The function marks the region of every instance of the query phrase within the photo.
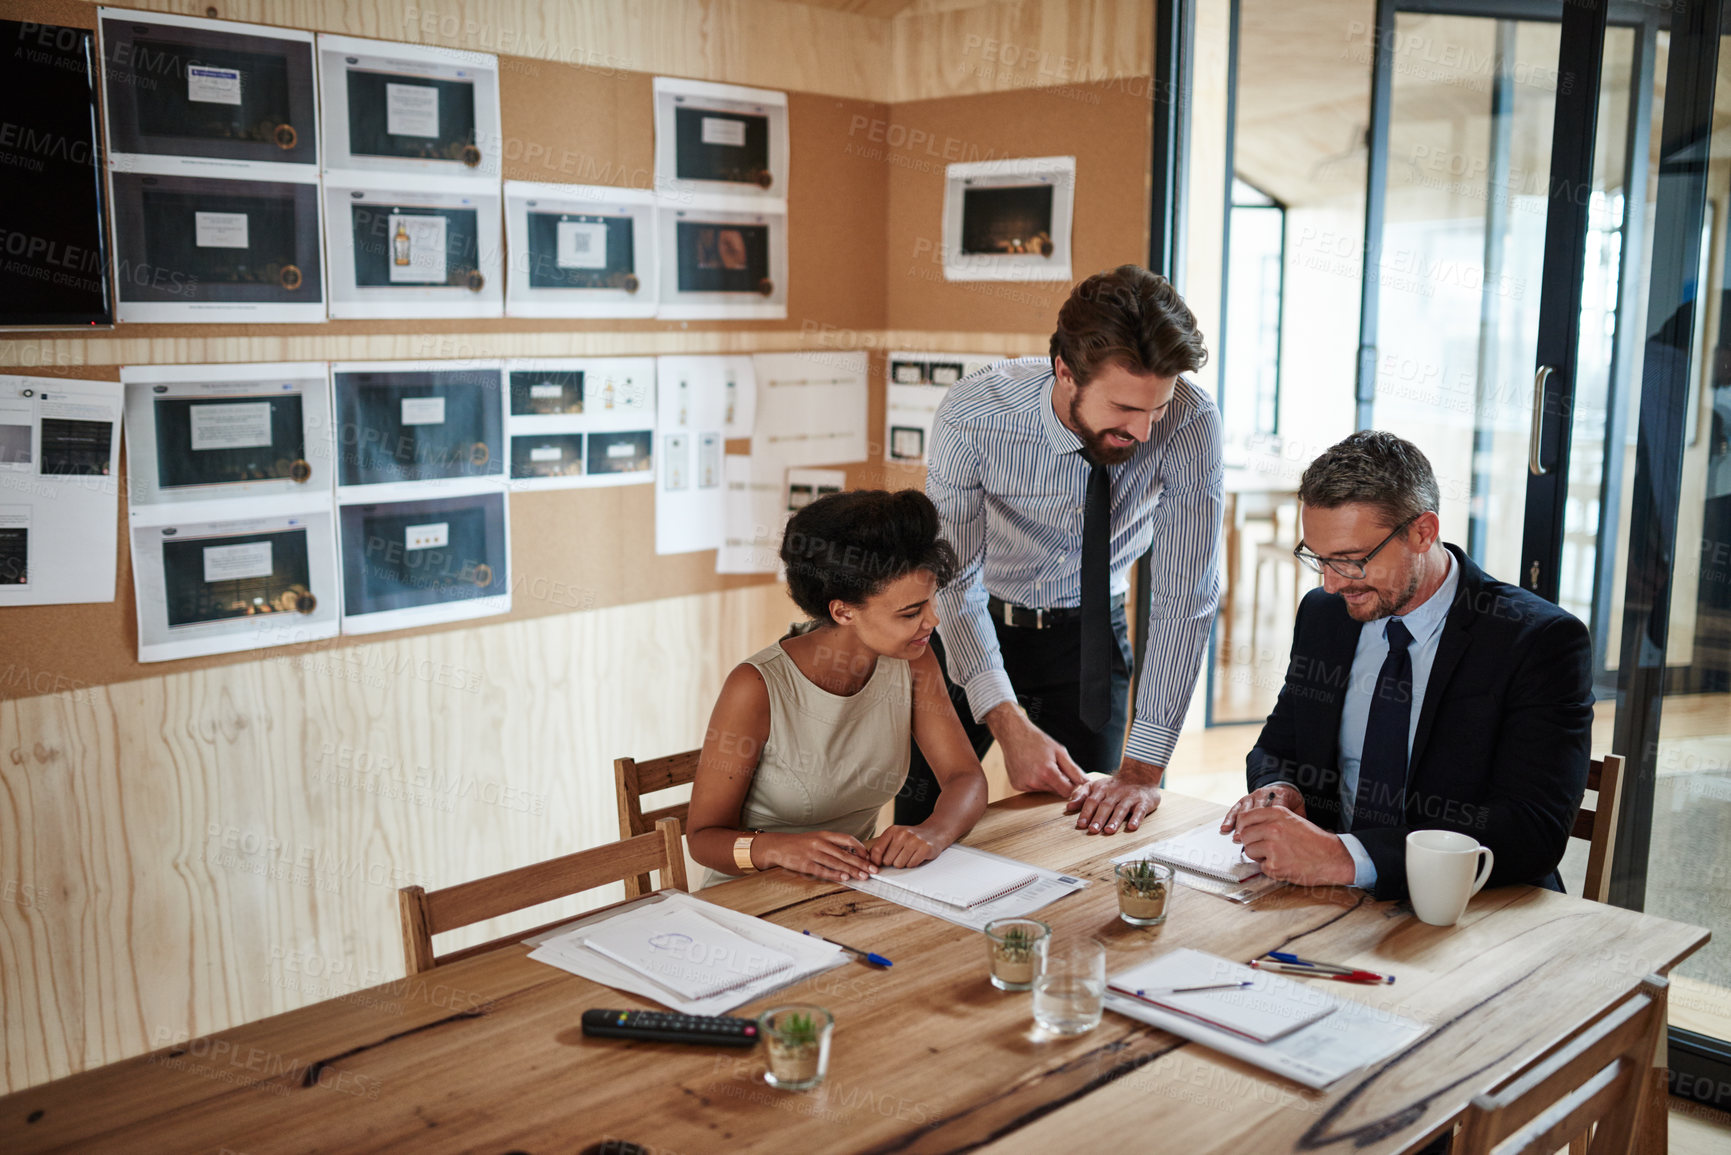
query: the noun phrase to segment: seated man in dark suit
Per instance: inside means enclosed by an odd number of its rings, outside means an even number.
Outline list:
[[[1484,574],[1460,548],[1439,541],[1438,488],[1429,463],[1415,446],[1389,433],[1357,432],[1309,465],[1300,483],[1301,559],[1324,578],[1299,606],[1285,685],[1247,761],[1248,793],[1221,823],[1271,877],[1306,885],[1349,884],[1371,890],[1379,900],[1406,897],[1405,838],[1415,828],[1464,832],[1493,850],[1496,862],[1487,884],[1530,883],[1561,891],[1557,868],[1585,788],[1592,716],[1590,641],[1584,624],[1549,601]]]

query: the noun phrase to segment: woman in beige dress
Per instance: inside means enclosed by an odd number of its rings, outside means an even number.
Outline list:
[[[937,622],[932,595],[957,572],[956,553],[938,534],[938,515],[923,492],[908,490],[832,493],[798,511],[786,527],[781,553],[791,597],[813,621],[735,667],[723,685],[702,750],[688,818],[689,846],[695,860],[727,876],[778,866],[827,880],[864,879],[884,866],[907,867],[926,862],[970,830],[987,804],[985,777],[955,711],[928,641]],[[908,769],[911,736],[932,765],[941,790],[930,819],[916,826],[892,826],[874,836],[878,812],[902,788]]]

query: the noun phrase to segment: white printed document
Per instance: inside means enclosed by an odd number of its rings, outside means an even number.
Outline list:
[[[535,948],[528,957],[579,976],[651,1000],[677,1012],[703,1015],[722,1014],[817,974],[847,964],[848,958],[839,947],[756,917],[712,904],[680,891],[665,890],[618,908],[592,914],[529,938],[525,943]],[[680,923],[670,920],[691,913],[741,937],[766,953],[778,952],[792,959],[791,967],[755,976],[745,983],[699,998],[689,998],[592,948],[584,940],[602,934],[608,923],[637,915],[661,921],[675,933]]]

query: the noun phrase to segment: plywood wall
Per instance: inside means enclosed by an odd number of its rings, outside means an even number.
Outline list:
[[[658,558],[651,552],[652,491],[642,488],[513,496],[519,611],[513,619],[139,669],[127,573],[113,606],[6,610],[0,623],[0,1092],[141,1052],[163,1038],[211,1031],[400,976],[394,889],[410,883],[440,886],[615,838],[610,760],[695,747],[723,675],[797,616],[776,584],[715,577],[710,553]],[[121,364],[733,352],[818,348],[870,349],[875,383],[887,349],[1043,351],[1065,285],[1024,286],[1019,299],[946,283],[917,243],[935,238],[945,159],[870,139],[896,123],[1015,155],[1078,155],[1077,272],[1145,256],[1148,125],[1146,5],[1137,0],[917,4],[870,15],[760,0],[141,0],[139,7],[503,53],[508,177],[576,181],[564,162],[627,173],[649,169],[648,77],[661,73],[791,90],[790,319],[741,324],[497,321],[332,322],[321,326],[126,326],[104,334],[0,338],[0,370],[113,378]],[[872,460],[848,466],[850,485],[919,486],[923,472],[881,463],[882,387],[874,385],[868,421]],[[0,17],[91,25],[89,0],[0,0]]]

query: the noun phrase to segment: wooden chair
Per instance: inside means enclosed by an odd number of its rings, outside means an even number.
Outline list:
[[[1577,813],[1570,836],[1587,840],[1589,846],[1583,897],[1602,903],[1609,901],[1610,869],[1617,827],[1624,758],[1615,754],[1590,762],[1587,787],[1598,793],[1594,809],[1580,808]]]
[[[617,881],[647,876],[649,870],[659,871],[663,886],[688,890],[679,820],[668,818],[658,821],[653,832],[431,892],[414,885],[398,891],[407,974],[413,975],[526,937],[536,930],[524,931],[440,957],[433,956],[432,936]],[[562,919],[539,930],[570,920]]]
[[[680,803],[644,813],[641,796],[694,782],[701,750],[695,749],[639,763],[628,757],[615,759],[615,779],[621,839],[626,839],[646,833],[665,818],[674,818],[683,826],[688,818],[689,803]],[[650,893],[650,878],[645,873],[625,881],[628,898]]]
[[[1586,1149],[1592,1155],[1624,1155],[1646,1147],[1637,1143],[1637,1130],[1655,1053],[1665,1040],[1667,979],[1650,974],[1629,997],[1492,1091],[1474,1098],[1453,1141],[1452,1155],[1528,1155],[1549,1155],[1592,1128]],[[1649,1109],[1663,1110],[1662,1100]]]

